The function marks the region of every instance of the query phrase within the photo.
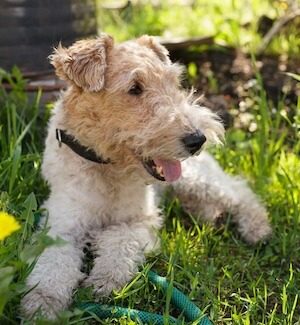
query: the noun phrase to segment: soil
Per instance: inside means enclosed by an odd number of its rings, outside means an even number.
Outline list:
[[[188,66],[192,62],[196,64],[197,70],[197,77],[191,82],[201,95],[201,93],[205,95],[204,104],[208,106],[212,109],[219,112],[227,126],[231,125],[233,121],[232,115],[239,117],[241,119],[234,119],[238,127],[242,127],[251,128],[251,114],[253,114],[254,97],[259,94],[259,86],[256,76],[256,72],[259,72],[266,95],[270,103],[269,107],[273,109],[277,107],[279,102],[283,102],[283,108],[289,116],[294,115],[300,90],[300,83],[284,73],[291,72],[296,74],[300,74],[300,58],[296,58],[290,59],[286,56],[269,56],[265,55],[256,58],[255,64],[252,63],[251,57],[235,49],[222,47],[214,47],[216,48],[206,49],[202,52],[190,51],[176,51],[171,53],[172,60],[178,61]]]

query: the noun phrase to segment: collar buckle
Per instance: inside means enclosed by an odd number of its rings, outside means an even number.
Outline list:
[[[62,143],[61,130],[60,129],[56,129],[56,138],[58,141],[58,145],[60,149],[62,145]]]

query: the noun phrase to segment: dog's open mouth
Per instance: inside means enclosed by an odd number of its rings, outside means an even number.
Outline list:
[[[143,165],[150,175],[157,179],[161,181],[173,182],[177,180],[181,175],[181,162],[178,160],[168,160],[157,158],[159,159],[151,159],[143,160]]]

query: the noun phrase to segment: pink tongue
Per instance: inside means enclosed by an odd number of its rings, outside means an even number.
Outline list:
[[[176,160],[168,160],[158,159],[154,159],[155,164],[159,167],[162,167],[165,180],[168,182],[172,182],[177,180],[181,175],[181,165],[180,161]]]

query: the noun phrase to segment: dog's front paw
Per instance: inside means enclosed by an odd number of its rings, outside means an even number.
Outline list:
[[[239,223],[239,230],[242,236],[247,242],[251,244],[255,244],[261,241],[269,240],[268,239],[272,233],[272,229],[265,213],[264,215],[257,216],[254,218],[250,219],[246,219],[246,221],[242,222]]]
[[[264,223],[259,225],[258,224],[256,228],[254,224],[252,227],[247,231],[249,232],[244,233],[243,236],[247,242],[251,244],[255,244],[262,241],[266,241],[270,238],[272,233],[272,229],[269,223],[267,222]]]
[[[93,291],[95,295],[100,296],[109,296],[112,292],[113,290],[117,290],[121,288],[123,286],[116,282],[112,279],[108,277],[89,276],[84,282],[83,285],[86,287],[93,287]]]
[[[108,268],[104,265],[101,267],[94,267],[91,273],[82,284],[86,287],[92,286],[95,294],[101,296],[107,296],[111,294],[113,290],[120,290],[125,284],[129,282],[137,271],[138,270],[126,270],[125,266],[123,270],[119,267],[115,268]]]
[[[59,298],[61,297],[51,295],[50,293],[41,289],[36,288],[31,291],[22,299],[21,304],[21,311],[26,319],[30,319],[34,318],[39,315],[48,319],[56,319],[57,315],[61,310],[65,308],[65,303]]]

